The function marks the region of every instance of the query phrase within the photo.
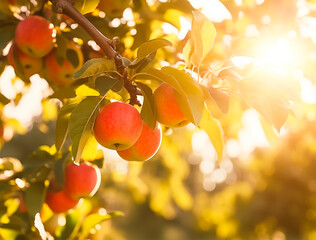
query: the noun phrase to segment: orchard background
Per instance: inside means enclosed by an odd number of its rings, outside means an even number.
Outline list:
[[[127,240],[256,239],[316,239],[316,93],[316,5],[314,0],[85,0],[30,0],[1,0],[0,5],[0,110],[1,115],[0,188],[0,239],[100,239]],[[130,141],[128,148],[135,146],[141,133],[131,142],[132,133],[121,130],[127,125],[136,126],[125,110],[110,111],[109,125],[119,122],[118,130],[103,133],[96,123],[102,110],[115,102],[125,103],[140,119],[143,130],[146,123],[149,130],[160,127],[156,136],[158,144],[147,157],[141,158],[138,154],[154,145],[153,139],[142,140],[141,147],[129,161],[122,159],[117,153],[123,137]],[[108,136],[113,133],[114,138],[121,134],[110,147],[96,135]],[[182,115],[175,121],[163,121],[172,116],[179,117],[173,106],[177,106]],[[159,94],[155,91],[162,83],[169,86]],[[172,111],[161,117],[169,107]]]

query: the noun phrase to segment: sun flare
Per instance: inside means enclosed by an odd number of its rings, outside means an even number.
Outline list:
[[[299,62],[299,46],[298,46],[287,38],[277,38],[272,40],[267,41],[263,39],[258,45],[254,52],[254,57],[259,63],[267,65],[274,67],[288,68],[296,66]]]

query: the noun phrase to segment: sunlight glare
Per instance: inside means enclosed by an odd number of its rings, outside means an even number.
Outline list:
[[[212,21],[215,22],[221,22],[228,19],[232,19],[232,15],[231,14],[223,4],[218,0],[189,0],[189,1],[194,8],[197,9],[202,9],[201,12],[208,18]]]
[[[297,55],[295,46],[292,45],[290,41],[285,38],[281,38],[271,42],[268,42],[270,41],[264,42],[258,46],[257,51],[255,54],[257,56],[258,60],[260,60],[264,63],[274,66],[288,67],[294,64],[297,59]]]

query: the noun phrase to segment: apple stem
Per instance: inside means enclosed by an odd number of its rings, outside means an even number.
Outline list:
[[[128,79],[128,75],[126,71],[126,67],[124,67],[122,57],[120,53],[116,49],[116,45],[118,42],[116,38],[112,40],[103,35],[93,24],[76,9],[73,5],[73,0],[49,0],[54,4],[56,8],[58,13],[67,15],[79,24],[94,40],[100,47],[105,54],[110,60],[114,60],[117,68],[117,70],[120,74],[124,76],[124,86],[130,95],[130,105],[141,105],[137,99],[138,91],[137,86],[133,85]]]

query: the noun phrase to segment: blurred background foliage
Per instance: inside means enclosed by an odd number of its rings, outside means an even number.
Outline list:
[[[80,238],[84,239],[135,240],[150,239],[154,240],[229,239],[235,240],[250,239],[274,240],[293,239],[316,240],[316,107],[316,70],[315,0],[247,0],[197,1],[175,0],[164,1],[150,0],[121,0],[110,6],[111,1],[101,0],[97,9],[85,16],[103,33],[110,38],[117,36],[121,39],[119,50],[127,58],[135,57],[135,49],[146,40],[163,36],[176,46],[170,51],[158,51],[155,64],[175,64],[184,57],[180,56],[186,40],[185,22],[190,22],[192,9],[203,6],[203,11],[213,22],[218,33],[212,53],[208,57],[213,64],[204,68],[218,70],[218,65],[230,67],[217,75],[210,76],[213,82],[226,89],[231,97],[224,95],[220,98],[222,107],[228,109],[226,115],[219,111],[216,116],[221,122],[225,138],[225,148],[223,160],[217,163],[215,150],[205,133],[189,125],[179,129],[165,129],[161,149],[153,159],[144,163],[125,162],[111,151],[104,150],[105,161],[102,171],[102,184],[96,196],[81,202],[77,209],[66,214],[54,215],[44,207],[42,219],[45,229],[58,239]],[[46,99],[51,93],[42,82],[36,86],[11,76],[2,77],[1,93],[12,101],[8,107],[1,106],[1,119],[4,126],[0,165],[0,239],[38,239],[39,235],[29,217],[21,209],[19,182],[19,174],[29,155],[42,145],[53,146],[58,103]],[[68,28],[74,24],[72,20],[49,11],[52,5],[41,0],[34,6],[33,1],[9,0],[0,2],[0,27],[4,16],[9,13],[13,19],[10,26],[6,20],[6,28],[15,27],[17,20],[13,17],[19,9],[34,12],[43,11],[51,20],[60,34],[57,43],[75,37],[82,46],[85,59],[100,55],[98,51],[92,50],[89,36],[80,27]],[[250,80],[238,88],[250,88],[258,96],[265,96],[255,101],[253,96],[240,96],[238,92],[230,92],[230,86],[237,75]],[[95,224],[85,228],[82,222],[94,213],[104,216],[108,211],[122,211],[125,216],[104,222],[94,217]],[[285,107],[273,109],[268,103],[275,100],[273,94],[283,97],[285,88],[291,92],[291,110],[280,112]],[[28,93],[40,92],[37,98],[39,111],[27,112]],[[258,69],[256,58],[269,62],[268,69],[274,69],[272,74],[265,69],[253,77],[253,71]],[[55,93],[71,95],[72,91],[62,91],[54,85]],[[5,45],[12,36],[1,35],[1,44]],[[1,60],[1,71],[7,64],[6,60]],[[272,48],[273,55],[266,55],[268,48]],[[37,103],[31,102],[34,110]],[[5,158],[9,156],[21,161]],[[12,176],[8,169],[16,172]]]

